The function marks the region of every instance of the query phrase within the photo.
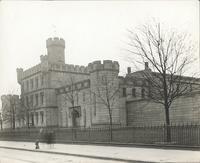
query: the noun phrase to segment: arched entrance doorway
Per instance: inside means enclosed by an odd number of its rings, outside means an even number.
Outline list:
[[[80,115],[78,111],[74,109],[71,113],[72,115],[72,127],[76,127],[80,126]]]

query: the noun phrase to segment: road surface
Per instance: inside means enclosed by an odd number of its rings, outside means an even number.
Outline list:
[[[120,161],[115,161],[98,159],[94,159],[82,157],[69,156],[65,155],[52,154],[35,152],[23,151],[19,150],[5,149],[0,148],[0,163],[120,163]]]

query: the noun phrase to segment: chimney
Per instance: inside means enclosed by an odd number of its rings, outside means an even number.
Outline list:
[[[149,67],[148,62],[145,62],[145,70],[149,70]]]
[[[131,72],[131,67],[128,67],[127,69],[127,73],[130,74]]]

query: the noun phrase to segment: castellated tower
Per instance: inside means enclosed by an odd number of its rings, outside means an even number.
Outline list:
[[[17,68],[16,72],[17,70],[17,80],[20,85],[21,83],[23,76],[22,78],[23,73],[23,69],[21,68]]]
[[[119,68],[119,63],[115,61],[108,60],[104,60],[102,64],[101,61],[96,61],[89,64],[88,67],[90,75],[90,80],[92,96],[92,106],[91,110],[93,110],[93,119],[92,121],[93,125],[98,124],[109,124],[110,120],[109,114],[109,110],[107,106],[108,104],[108,100],[112,111],[112,118],[113,124],[119,124],[119,109],[118,105],[119,93],[119,82],[118,78]]]
[[[65,43],[64,39],[56,37],[52,38],[50,38],[46,40],[46,46],[47,50],[48,60],[50,63],[63,63],[64,65],[65,61]]]

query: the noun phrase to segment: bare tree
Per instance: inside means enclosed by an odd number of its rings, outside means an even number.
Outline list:
[[[19,105],[19,101],[15,97],[14,95],[10,95],[2,97],[2,119],[3,123],[8,124],[10,124],[10,127],[13,129],[17,128],[16,127],[16,119],[18,112]]]
[[[77,125],[75,121],[77,117],[79,117],[81,113],[80,114],[79,98],[79,94],[80,90],[77,85],[77,81],[76,81],[74,76],[69,76],[68,80],[54,80],[54,82],[59,83],[59,88],[61,88],[62,92],[59,92],[63,94],[62,96],[65,104],[70,110],[70,114],[72,114],[72,125],[73,127],[77,127]]]
[[[25,123],[27,128],[30,128],[30,121],[29,118],[30,120],[29,114],[29,110],[31,110],[31,107],[28,105],[32,105],[28,103],[26,105],[25,102],[22,98],[20,101],[20,107],[19,112],[17,116],[17,118],[20,122],[22,119],[23,123]]]
[[[140,72],[141,75],[147,83],[148,87],[148,94],[149,98],[155,102],[160,104],[164,106],[165,112],[165,118],[167,130],[167,142],[171,142],[170,120],[170,116],[169,112],[171,104],[179,97],[185,95],[192,91],[192,86],[195,82],[195,78],[183,76],[186,71],[193,60],[192,57],[192,53],[195,47],[188,40],[187,34],[179,34],[175,31],[169,33],[161,28],[161,23],[157,23],[154,25],[145,25],[141,28],[139,28],[139,32],[136,33],[129,29],[130,42],[129,51],[136,57],[133,59],[139,58],[139,60],[135,60],[135,64],[146,64],[145,70]],[[150,69],[147,65],[149,63]]]
[[[72,125],[73,127],[77,127],[76,121],[75,123],[76,118],[80,116],[80,112],[77,110],[79,101],[79,89],[78,89],[76,84],[75,83],[75,79],[71,76],[69,79],[68,86],[66,88],[67,90],[65,92],[64,97],[63,95],[65,102],[66,105],[69,104],[68,107],[69,105],[71,110],[72,108]]]
[[[113,111],[117,102],[116,100],[118,99],[119,91],[119,85],[117,76],[113,74],[108,73],[106,73],[102,75],[98,75],[97,78],[98,84],[97,84],[95,89],[93,90],[91,90],[91,95],[92,93],[95,97],[95,103],[103,106],[107,109],[109,117],[110,138],[112,142],[113,136],[113,131],[112,133],[113,123]]]

